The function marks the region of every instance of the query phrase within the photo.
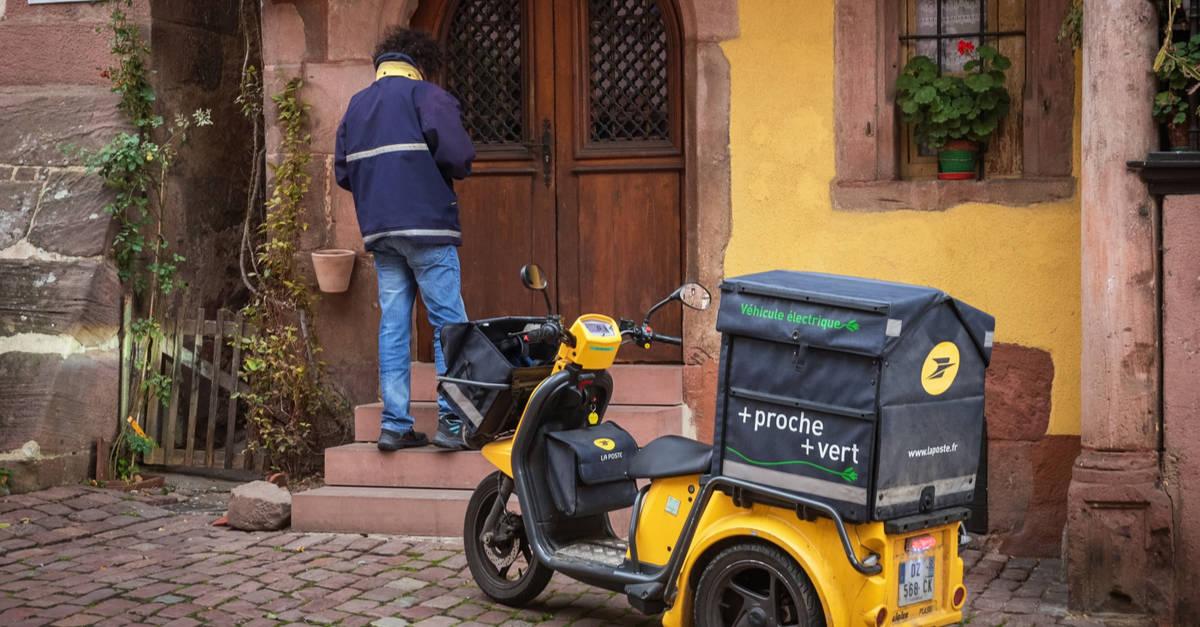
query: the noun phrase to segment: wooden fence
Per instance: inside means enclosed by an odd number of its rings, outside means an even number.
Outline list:
[[[170,380],[170,395],[165,401],[156,396],[147,399],[140,423],[147,436],[156,443],[154,450],[142,460],[146,464],[166,466],[178,471],[223,469],[228,471],[261,469],[261,456],[245,451],[247,429],[241,405],[235,395],[244,384],[238,376],[241,363],[241,348],[234,339],[247,330],[242,316],[219,311],[215,320],[205,320],[203,308],[198,308],[189,319],[182,311],[175,319],[164,324],[162,339],[152,340],[147,348],[148,372],[162,375]],[[134,347],[130,336],[131,306],[127,300],[124,313],[124,332],[122,348],[121,417],[134,413],[130,405],[137,396],[129,386],[137,370],[141,347]]]

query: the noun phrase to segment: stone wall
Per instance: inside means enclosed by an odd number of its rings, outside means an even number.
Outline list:
[[[1061,550],[1062,531],[1066,521],[1065,501],[1073,462],[1080,448],[1078,435],[1048,435],[1054,363],[1049,352],[1013,344],[998,343],[994,348],[986,383],[986,414],[988,443],[988,531],[1003,538],[1002,550],[1016,556],[1058,556]]]
[[[0,284],[0,390],[0,467],[13,471],[10,486],[19,491],[85,479],[92,460],[95,438],[115,433],[118,400],[120,287],[113,264],[106,254],[112,233],[111,221],[103,209],[110,197],[97,176],[87,174],[79,159],[61,150],[68,144],[96,149],[126,127],[115,110],[116,98],[99,72],[109,65],[108,34],[95,31],[107,21],[107,7],[88,3],[37,5],[11,1],[0,6],[0,118]],[[139,2],[133,13],[135,20],[148,25],[147,2]]]
[[[1164,473],[1168,491],[1174,504],[1176,587],[1180,592],[1175,618],[1179,625],[1200,625],[1200,573],[1193,566],[1200,557],[1200,484],[1195,480],[1200,474],[1200,452],[1196,449],[1200,438],[1200,389],[1197,385],[1197,375],[1200,371],[1200,195],[1166,196],[1163,203],[1163,349]]]

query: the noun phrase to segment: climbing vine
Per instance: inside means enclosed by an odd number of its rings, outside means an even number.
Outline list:
[[[187,287],[178,276],[179,265],[186,259],[170,249],[165,234],[165,209],[170,170],[192,128],[211,125],[210,111],[201,109],[189,115],[176,114],[169,122],[154,112],[156,98],[147,61],[150,50],[137,25],[130,20],[126,9],[132,8],[132,0],[111,0],[110,22],[96,30],[110,32],[110,50],[117,62],[100,73],[112,83],[111,90],[120,96],[117,109],[132,126],[132,132],[121,132],[97,151],[78,149],[89,172],[98,174],[115,194],[104,210],[111,215],[118,229],[111,247],[119,275],[128,295],[136,300],[139,315],[126,330],[136,348],[129,415],[121,422],[119,435],[112,448],[109,467],[125,480],[135,472],[134,453],[148,453],[154,444],[137,427],[147,402],[162,402],[170,396],[170,379],[149,370],[148,348],[152,339],[162,340],[161,318],[162,298]]]
[[[296,269],[296,255],[300,235],[307,227],[301,210],[311,179],[306,170],[312,158],[308,148],[312,137],[306,132],[308,104],[299,97],[303,81],[293,77],[279,94],[272,96],[281,137],[280,162],[272,165],[273,177],[263,219],[257,230],[260,240],[254,248],[253,267],[245,274],[254,296],[243,312],[256,331],[239,339],[245,355],[242,371],[250,390],[239,395],[247,402],[251,434],[250,449],[264,452],[270,467],[298,476],[311,473],[327,442],[340,442],[347,428],[338,418],[348,413],[345,400],[331,389],[324,377],[323,364],[316,359],[320,351],[310,329],[313,301],[309,285]],[[259,90],[256,71],[250,66],[243,73],[243,92]],[[247,116],[257,113],[250,107]]]

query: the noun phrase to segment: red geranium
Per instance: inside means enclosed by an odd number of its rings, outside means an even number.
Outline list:
[[[958,53],[961,55],[965,55],[969,53],[974,51],[976,47],[973,43],[965,40],[960,40],[958,43]]]

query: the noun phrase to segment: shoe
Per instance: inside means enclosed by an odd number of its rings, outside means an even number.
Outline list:
[[[462,425],[462,420],[455,416],[439,415],[438,427],[432,442],[436,446],[443,449],[452,451],[465,450],[468,448],[463,440]]]
[[[429,443],[426,435],[411,429],[402,435],[388,430],[382,430],[377,445],[378,449],[382,451],[392,451],[409,448],[424,446]]]

